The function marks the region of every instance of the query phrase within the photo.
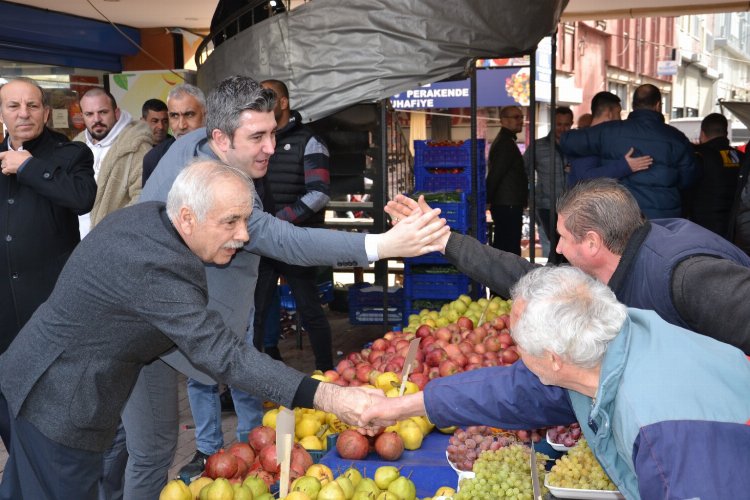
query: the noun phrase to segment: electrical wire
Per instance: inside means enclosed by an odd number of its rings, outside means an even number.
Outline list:
[[[160,65],[165,70],[180,78],[181,80],[185,81],[184,76],[167,67],[165,63],[157,58],[135,41],[123,31],[100,10],[93,4],[91,0],[86,0],[87,3],[119,33],[128,41],[142,52],[153,61]]]

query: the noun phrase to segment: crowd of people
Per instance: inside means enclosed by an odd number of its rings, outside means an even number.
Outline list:
[[[744,306],[744,289],[750,290],[750,261],[746,245],[750,196],[745,182],[749,162],[727,142],[727,120],[718,114],[705,117],[698,147],[664,122],[658,88],[644,84],[634,92],[631,115],[622,121],[620,99],[604,91],[592,99],[590,122],[558,107],[554,129],[523,156],[515,143],[523,125],[523,109],[512,106],[501,109],[501,129],[490,150],[486,197],[496,226],[493,247],[450,230],[438,209],[401,195],[387,203],[394,227],[379,235],[321,229],[322,212],[329,199],[329,155],[324,141],[300,121],[285,82],[232,75],[207,93],[187,83],[173,87],[165,103],[148,100],[137,121],[105,89],[91,88],[80,99],[86,129],[72,141],[45,126],[50,110],[44,92],[34,80],[18,77],[0,87],[0,115],[8,133],[0,149],[0,222],[3,234],[0,376],[0,435],[10,454],[0,486],[0,499],[158,499],[177,447],[177,371],[188,374],[188,394],[196,429],[196,453],[185,470],[190,475],[201,474],[207,457],[223,447],[219,383],[229,385],[236,412],[238,437],[261,423],[263,400],[328,411],[370,433],[410,415],[427,415],[439,426],[480,424],[519,429],[578,422],[600,463],[627,498],[740,498],[750,490],[748,475],[730,472],[750,468],[750,314]],[[312,341],[316,368],[332,369],[331,330],[315,294],[314,265],[359,266],[381,259],[415,256],[439,250],[457,269],[512,300],[511,331],[522,360],[510,367],[486,368],[430,382],[423,393],[387,400],[380,391],[324,384],[285,365],[272,339],[264,339],[266,315],[280,274],[289,282]],[[521,220],[534,179],[537,219],[556,256],[544,267],[520,257]]]

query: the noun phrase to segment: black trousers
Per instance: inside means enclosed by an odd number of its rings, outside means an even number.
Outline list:
[[[291,289],[302,324],[308,333],[315,360],[316,369],[325,371],[333,368],[331,330],[325,313],[319,300],[316,280],[317,274],[317,268],[292,265],[269,258],[263,256],[259,268],[255,294],[254,339],[254,346],[260,350],[264,346],[263,335],[268,308],[273,301],[276,284],[280,275],[284,276]]]
[[[9,457],[4,469],[2,482],[0,486],[0,500],[96,500],[98,493],[98,481],[102,472],[102,452],[93,452],[67,447],[49,439],[22,417],[11,419],[11,447]],[[5,399],[0,396],[0,411],[8,411]]]
[[[523,206],[519,205],[491,205],[491,210],[494,226],[493,246],[498,249],[521,256],[521,248],[520,244],[522,233],[522,226]]]

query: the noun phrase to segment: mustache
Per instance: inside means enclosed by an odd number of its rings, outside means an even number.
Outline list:
[[[236,249],[240,248],[244,246],[245,242],[241,240],[232,240],[222,245],[222,248],[227,249]]]

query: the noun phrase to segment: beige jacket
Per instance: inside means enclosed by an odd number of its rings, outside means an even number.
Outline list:
[[[90,213],[91,229],[107,215],[116,210],[135,203],[139,197],[142,187],[142,174],[143,158],[152,148],[152,132],[145,122],[138,120],[134,120],[125,127],[115,140],[103,160],[97,178],[97,193],[94,206]],[[76,136],[74,140],[86,143],[85,130]]]

